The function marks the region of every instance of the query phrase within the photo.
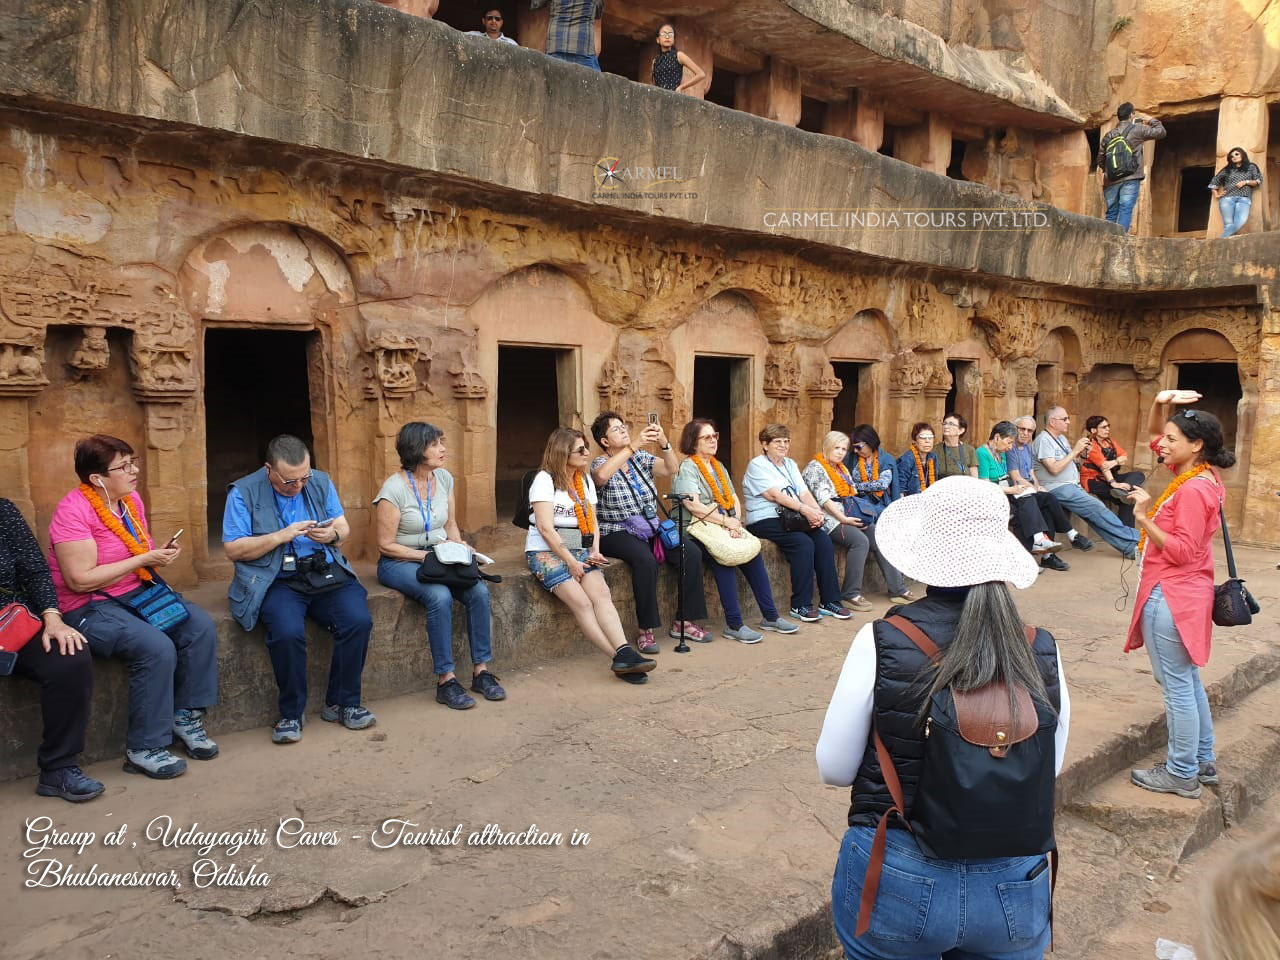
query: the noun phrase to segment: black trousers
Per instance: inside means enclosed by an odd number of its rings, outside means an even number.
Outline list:
[[[1025,499],[1034,501],[1048,526],[1042,528],[1051,536],[1055,533],[1059,534],[1066,533],[1073,528],[1067,512],[1059,500],[1048,491],[1037,491],[1034,495]]]
[[[43,730],[41,743],[37,755],[38,766],[43,771],[51,771],[75,765],[77,757],[83,751],[89,713],[93,682],[92,658],[88,646],[73,654],[61,655],[56,643],[51,644],[51,652],[45,653],[40,633],[23,647],[18,656],[14,672],[38,684],[40,689]]]
[[[650,541],[643,541],[625,531],[616,531],[600,537],[600,552],[606,556],[622,560],[630,566],[638,625],[641,630],[656,629],[662,625],[657,598],[658,562],[654,556]],[[686,544],[684,563],[684,603],[683,620],[694,621],[706,619],[708,615],[704,591],[702,553],[695,545]],[[675,566],[679,563],[679,550],[665,550],[665,563]]]
[[[1034,494],[1022,497],[1009,497],[1011,513],[1011,530],[1029,552],[1032,548],[1035,534],[1039,532],[1051,533],[1050,522],[1045,517]]]
[[[1110,508],[1115,510],[1120,520],[1129,527],[1135,527],[1135,521],[1133,504],[1129,500],[1118,501],[1110,495],[1111,488],[1105,479],[1090,481],[1088,489],[1090,493],[1097,497]],[[1117,483],[1127,483],[1139,488],[1145,481],[1146,477],[1144,473],[1137,471],[1121,473],[1113,471],[1112,476]]]

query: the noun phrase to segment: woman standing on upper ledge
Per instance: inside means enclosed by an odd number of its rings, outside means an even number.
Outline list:
[[[697,63],[676,48],[676,29],[673,23],[665,22],[660,26],[657,36],[657,41],[660,51],[653,64],[652,71],[653,84],[661,88],[684,93],[702,81],[707,76]],[[691,74],[686,80],[683,73],[687,67]]]
[[[1234,452],[1224,449],[1222,427],[1216,416],[1201,410],[1185,410],[1169,416],[1171,405],[1195,403],[1202,397],[1195,391],[1167,390],[1157,394],[1150,416],[1151,447],[1175,476],[1148,514],[1149,494],[1139,486],[1131,494],[1140,535],[1137,550],[1141,573],[1125,651],[1146,645],[1154,677],[1163,688],[1168,732],[1167,760],[1150,769],[1131,771],[1132,782],[1145,789],[1193,799],[1200,797],[1202,783],[1217,784],[1212,717],[1199,670],[1209,659],[1214,597],[1213,534],[1218,525],[1224,489],[1214,467],[1228,468],[1235,464]]]
[[[1230,149],[1225,166],[1214,175],[1209,184],[1218,202],[1224,226],[1221,238],[1230,237],[1242,229],[1249,219],[1253,190],[1261,185],[1261,175],[1258,166],[1250,161],[1246,152],[1241,147]]]

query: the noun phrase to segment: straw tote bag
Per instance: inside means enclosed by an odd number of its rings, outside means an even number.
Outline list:
[[[747,563],[759,554],[761,547],[761,541],[743,527],[735,539],[723,525],[695,518],[686,527],[687,534],[701,543],[720,566],[733,567]]]

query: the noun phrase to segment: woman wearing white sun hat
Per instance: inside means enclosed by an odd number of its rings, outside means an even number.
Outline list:
[[[1020,836],[1041,838],[1034,849],[990,849],[983,859],[940,859],[924,851],[902,817],[886,815],[898,805],[914,821],[918,799],[937,800],[921,784],[931,703],[946,691],[973,691],[999,680],[1029,692],[1040,729],[1053,741],[1040,762],[1060,772],[1065,753],[1070,705],[1055,640],[1045,629],[1036,630],[1031,644],[1007,584],[1024,589],[1037,580],[1037,564],[1008,530],[1008,500],[995,485],[967,476],[942,478],[921,494],[890,503],[878,520],[878,544],[888,562],[928,587],[926,597],[893,610],[904,630],[885,619],[864,626],[855,637],[832,698],[817,747],[818,768],[825,783],[853,787],[848,830],[843,840],[833,882],[833,913],[836,930],[848,957],[860,960],[902,955],[903,939],[910,940],[912,956],[943,956],[953,949],[968,956],[1024,960],[1042,957],[1050,938],[1050,874],[1043,851],[1052,848],[1052,791]],[[905,630],[938,647],[931,659]],[[891,760],[891,771],[880,766],[881,752]],[[882,852],[883,869],[873,865]],[[931,672],[930,684],[917,682]]]

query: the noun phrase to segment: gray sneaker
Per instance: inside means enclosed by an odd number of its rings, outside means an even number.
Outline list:
[[[1218,785],[1220,781],[1218,772],[1214,763],[1200,763],[1198,777],[1200,784],[1211,785]]]
[[[733,639],[745,644],[755,644],[761,642],[763,638],[762,634],[750,628],[744,624],[737,628],[730,628],[726,626],[723,634],[726,638]]]
[[[779,616],[776,620],[763,620],[759,622],[758,627],[763,630],[787,634],[798,632],[799,628],[797,625]]]
[[[1131,770],[1131,781],[1146,790],[1161,793],[1169,793],[1189,799],[1198,799],[1201,795],[1201,786],[1197,777],[1183,778],[1172,775],[1163,762],[1150,769]]]
[[[219,755],[219,747],[208,735],[204,728],[203,719],[206,711],[202,709],[178,709],[175,714],[173,732],[193,759],[208,760]]]
[[[142,774],[155,779],[172,779],[186,772],[186,761],[174,755],[164,748],[149,749],[126,750],[126,761],[123,766],[125,772]]]

